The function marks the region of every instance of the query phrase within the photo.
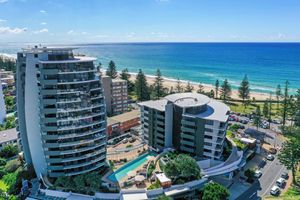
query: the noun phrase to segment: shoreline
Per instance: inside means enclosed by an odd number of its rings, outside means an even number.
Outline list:
[[[253,97],[257,100],[265,100],[269,98],[270,96],[271,95],[267,93],[250,91],[250,99],[251,101]],[[169,89],[172,87],[175,88],[177,84],[177,80],[163,76],[163,86]],[[209,92],[212,90],[216,91],[215,90],[215,86],[210,84],[200,83],[203,85],[203,89],[205,92]],[[147,81],[149,85],[153,84],[156,76],[145,74]],[[232,89],[231,96],[231,98],[236,99],[240,99],[238,95],[238,89]],[[196,92],[198,89],[199,83],[191,82],[190,80],[190,83],[194,88],[193,92]],[[186,86],[189,81],[187,80],[180,80],[181,84],[183,88],[186,87]],[[130,80],[133,81],[134,81],[137,74],[138,73],[133,73],[129,72],[130,76],[131,74]],[[274,100],[276,99],[275,95],[272,95],[272,99]],[[220,88],[222,83],[223,82],[220,82]],[[219,88],[219,92],[218,97],[220,94],[220,90]]]

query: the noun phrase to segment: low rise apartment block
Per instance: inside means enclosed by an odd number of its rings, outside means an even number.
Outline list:
[[[222,154],[225,140],[230,108],[223,103],[212,99],[204,95],[195,93],[179,93],[166,96],[164,99],[153,101],[148,101],[140,103],[141,109],[141,120],[143,135],[145,140],[151,148],[158,150],[162,150],[165,148],[174,148],[182,152],[187,153],[202,158],[220,159]]]

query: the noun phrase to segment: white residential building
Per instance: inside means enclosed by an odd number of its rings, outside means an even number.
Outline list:
[[[229,114],[229,107],[223,103],[210,98],[204,95],[195,93],[176,93],[178,94],[167,95],[164,99],[153,101],[148,101],[140,103],[141,109],[141,120],[144,138],[150,147],[160,150],[171,147],[183,152],[188,153],[203,158],[209,158],[218,159],[221,157],[224,145]]]

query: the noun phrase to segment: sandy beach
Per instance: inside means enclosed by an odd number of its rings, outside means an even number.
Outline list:
[[[252,100],[253,96],[256,100],[266,100],[268,97],[269,99],[269,94],[265,93],[255,92],[250,92],[250,96]],[[166,86],[169,90],[172,86],[175,90],[177,84],[177,80],[170,79],[166,78],[164,78],[164,82],[163,83],[165,88]],[[204,91],[206,92],[210,92],[211,90],[215,90],[215,86],[207,84],[202,84],[204,87]],[[234,99],[240,99],[238,96],[238,90],[236,89],[232,89],[231,97]],[[155,79],[155,77],[154,76],[146,75],[147,81],[149,85],[153,84]],[[198,89],[199,84],[198,84],[191,82],[190,84],[194,86],[194,91],[196,92]],[[182,80],[180,80],[183,87],[183,88],[186,87],[188,81]],[[130,72],[131,76],[130,80],[134,81],[137,74],[131,73]],[[274,94],[272,99],[276,99],[275,98]],[[220,87],[222,83],[223,82],[220,82]],[[251,89],[251,86],[250,87]]]

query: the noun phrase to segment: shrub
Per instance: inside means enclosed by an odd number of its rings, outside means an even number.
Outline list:
[[[5,167],[5,170],[10,173],[10,172],[14,172],[15,171],[19,168],[20,164],[20,163],[19,161],[15,159],[16,160],[13,160],[9,161]]]
[[[0,170],[0,178],[1,180],[3,176],[7,174],[7,172],[5,170],[1,169]]]
[[[0,152],[0,157],[9,158],[17,155],[18,153],[18,147],[15,145],[10,144],[10,145],[5,146]]]
[[[156,182],[150,185],[147,189],[150,190],[156,189],[161,187],[159,181],[156,181]]]
[[[230,194],[228,190],[228,189],[221,185],[217,183],[207,183],[204,188],[202,200],[224,200],[228,198]]]
[[[6,160],[4,158],[0,158],[0,166],[5,166],[6,164]]]

